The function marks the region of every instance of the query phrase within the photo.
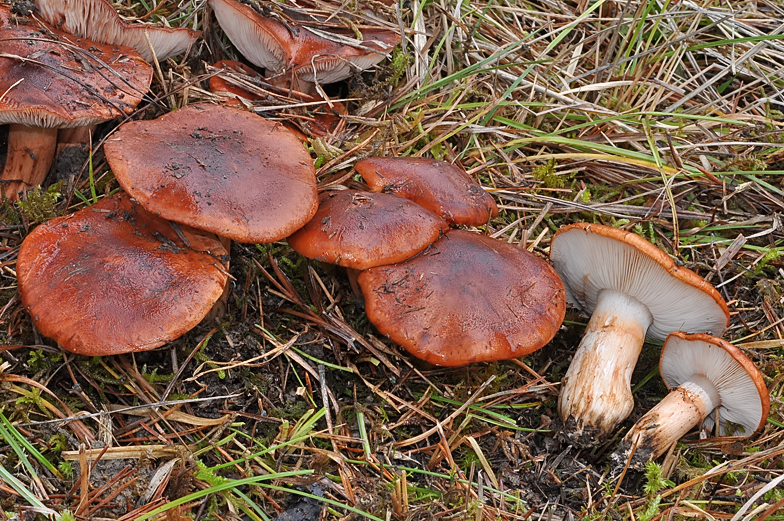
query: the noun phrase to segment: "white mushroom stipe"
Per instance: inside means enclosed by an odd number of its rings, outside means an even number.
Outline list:
[[[720,435],[735,435],[750,436],[762,428],[769,408],[769,397],[760,373],[753,363],[735,347],[720,339],[702,334],[692,335],[676,332],[669,336],[662,352],[660,368],[668,388],[673,389],[662,401],[636,422],[611,457],[617,468],[625,466],[631,455],[630,467],[641,470],[646,462],[666,452],[671,445],[701,423],[706,424],[715,410],[719,409]]]
[[[599,293],[596,307],[572,362],[562,382],[559,400],[559,414],[568,423],[575,422],[578,433],[588,426],[603,433],[611,431],[614,426],[628,416],[634,405],[630,384],[631,375],[642,348],[646,331],[653,319],[647,307],[632,297],[613,290],[603,290]]]
[[[564,424],[563,435],[579,446],[588,447],[605,437],[632,411],[633,403],[630,388],[630,378],[645,337],[661,341],[672,331],[681,329],[691,332],[709,331],[721,335],[728,325],[729,312],[720,294],[706,281],[690,270],[677,266],[669,256],[642,237],[616,228],[588,223],[578,223],[561,228],[551,242],[551,262],[565,284],[569,303],[587,314],[595,313],[601,296],[608,290],[618,292],[645,309],[650,318],[640,322],[641,332],[618,334],[608,325],[600,329],[608,317],[593,318],[564,381],[559,401],[559,414]],[[601,353],[588,353],[599,348]],[[619,336],[612,340],[609,333]],[[634,315],[634,311],[623,311]]]

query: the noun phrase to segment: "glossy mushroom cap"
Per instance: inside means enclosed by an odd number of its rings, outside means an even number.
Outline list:
[[[227,252],[213,235],[186,227],[181,230],[189,242],[189,247],[183,243],[168,222],[153,215],[131,202],[127,195],[121,194],[107,198],[74,214],[57,218],[39,226],[26,237],[20,248],[17,264],[18,288],[23,303],[41,334],[55,340],[64,349],[80,354],[98,356],[153,349],[182,335],[201,321],[221,294],[228,279],[222,258]]]
[[[625,464],[633,449],[632,466],[639,469],[648,461],[661,455],[676,441],[700,423],[708,432],[713,431],[717,417],[719,422],[718,435],[749,437],[761,431],[768,417],[770,402],[769,394],[761,374],[755,366],[738,348],[719,338],[704,334],[689,335],[682,332],[675,332],[668,336],[661,353],[660,372],[670,392],[667,397],[638,421],[627,434],[612,457],[618,467]]]
[[[364,70],[383,60],[400,40],[398,35],[390,31],[359,28],[364,38],[359,40],[346,30],[337,28],[316,29],[291,22],[283,23],[276,19],[262,15],[247,5],[234,0],[210,0],[210,4],[221,27],[236,48],[253,64],[268,70],[267,75],[290,72],[301,80],[326,84],[346,79],[351,75],[352,69]]]
[[[358,281],[364,295],[367,315],[376,328],[416,357],[440,366],[460,366],[472,363],[502,360],[523,356],[539,349],[549,342],[558,330],[564,318],[566,304],[563,286],[554,270],[544,261],[527,251],[508,243],[463,230],[453,229],[419,256],[397,265],[372,268],[359,274]]]
[[[580,345],[562,382],[559,398],[559,413],[565,425],[563,432],[571,442],[583,446],[590,446],[610,434],[616,426],[631,413],[634,403],[630,385],[631,376],[646,337],[661,339],[674,330],[722,334],[729,323],[729,311],[719,293],[703,279],[688,269],[678,267],[666,254],[635,234],[606,226],[584,223],[564,227],[552,238],[550,255],[553,266],[564,282],[569,303],[584,312],[592,315]]]
[[[307,223],[316,212],[318,204],[315,171],[310,155],[294,134],[284,126],[239,109],[213,105],[194,105],[166,114],[154,120],[128,122],[104,144],[105,155],[120,185],[146,209],[163,217],[245,243],[273,242],[286,237]]]
[[[0,5],[0,39],[3,43],[0,59],[0,124],[11,124],[9,135],[9,151],[2,177],[6,196],[15,200],[18,192],[41,183],[45,179],[55,152],[58,128],[74,128],[103,122],[133,111],[148,89],[152,78],[152,68],[131,48],[110,46],[78,38],[20,16],[11,16],[9,5]]]
[[[436,215],[412,202],[394,195],[350,190],[321,193],[319,209],[313,219],[301,229],[288,238],[290,246],[305,257],[354,269],[361,270],[376,266],[401,262],[416,255],[438,239],[440,235],[448,229],[448,224]]]
[[[361,160],[355,165],[356,171],[361,175],[372,191],[390,193],[409,199],[441,216],[451,224],[479,226],[487,223],[490,218],[498,216],[498,208],[492,197],[462,169],[448,162],[425,158],[395,157],[370,157]]]
[[[71,34],[106,44],[123,46],[135,48],[145,60],[152,61],[153,49],[156,58],[161,61],[184,52],[195,42],[202,32],[183,28],[160,27],[148,24],[124,22],[114,8],[105,0],[34,0],[38,12],[44,20]]]
[[[635,299],[644,305],[653,316],[653,321],[647,331],[648,338],[663,340],[673,331],[702,332],[721,335],[729,325],[729,311],[721,295],[704,279],[690,270],[677,266],[667,254],[636,234],[607,226],[587,223],[576,223],[560,229],[553,238],[550,255],[552,264],[565,284],[569,304],[588,314],[592,313],[598,301],[599,293],[606,289],[617,291]]]

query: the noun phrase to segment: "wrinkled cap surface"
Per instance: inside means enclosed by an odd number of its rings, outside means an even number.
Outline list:
[[[191,246],[185,246],[168,222],[153,215],[132,203],[127,195],[121,194],[103,200],[74,214],[57,218],[35,228],[25,239],[20,248],[17,264],[18,288],[23,303],[41,334],[55,340],[63,348],[76,353],[93,356],[117,354],[151,349],[177,338],[199,323],[220,296],[227,281],[223,258],[228,253],[213,235],[183,226],[182,231]]]
[[[123,125],[104,145],[105,155],[120,185],[148,210],[165,218],[246,243],[272,242],[286,237],[307,223],[316,212],[318,203],[315,170],[310,155],[294,134],[281,124],[238,109],[213,105],[194,105],[166,114],[154,120],[129,122]]]
[[[353,33],[343,28],[329,27],[319,28],[302,26],[294,22],[287,22],[288,26],[273,18],[264,16],[248,6],[235,0],[210,0],[210,4],[221,27],[236,48],[253,64],[268,70],[268,75],[287,71],[291,71],[304,81],[317,81],[327,84],[349,78],[353,67],[364,70],[381,61],[400,39],[398,35],[390,31],[358,27],[364,39],[356,40]]]
[[[653,322],[646,332],[650,339],[664,340],[671,331],[706,332],[720,336],[729,325],[729,311],[721,295],[705,280],[690,270],[677,266],[669,256],[644,239],[630,232],[606,226],[586,223],[577,223],[560,229],[552,239],[550,255],[552,264],[565,284],[569,303],[587,314],[593,313],[601,289],[616,290],[634,298],[646,306],[653,316]]]
[[[720,436],[737,436],[748,437],[760,431],[764,426],[769,413],[770,400],[768,391],[761,374],[752,361],[742,353],[740,349],[719,338],[704,334],[689,335],[682,332],[673,332],[667,339],[662,349],[660,364],[660,372],[669,390],[673,389],[690,379],[694,375],[704,376],[713,384],[720,398],[720,404],[718,408],[719,432]],[[703,422],[708,429],[712,430],[715,423],[716,412],[712,412]]]
[[[185,52],[202,33],[185,28],[175,28],[158,26],[142,23],[129,23],[122,20],[116,10],[105,0],[34,0],[39,15],[47,22],[56,26],[60,29],[74,35],[110,45],[118,45],[135,48],[145,60],[152,61],[153,49],[156,58],[160,61]]]
[[[308,224],[288,238],[290,246],[305,257],[360,270],[385,264],[391,264],[409,259],[437,240],[441,233],[448,229],[448,224],[436,215],[412,202],[394,195],[348,190],[321,194],[318,212]]]
[[[110,46],[72,36],[56,29],[50,29],[27,18],[17,16],[12,20],[9,5],[0,5],[0,38],[5,56],[0,56],[0,124],[13,123],[42,128],[68,128],[100,123],[131,112],[148,90],[152,77],[152,68],[131,48]],[[8,56],[18,56],[29,60],[25,61]]]
[[[498,208],[492,197],[475,181],[459,167],[448,162],[425,158],[393,157],[371,157],[360,160],[355,166],[356,170],[374,192],[392,193],[413,201],[441,216],[451,224],[479,226],[487,223],[490,218],[498,216]]]
[[[508,243],[463,230],[453,229],[418,257],[397,265],[376,267],[360,273],[358,281],[363,293],[368,317],[378,330],[419,358],[440,366],[455,366],[520,357],[537,350],[549,342],[558,330],[564,318],[566,303],[563,286],[554,270],[544,261],[527,251]]]

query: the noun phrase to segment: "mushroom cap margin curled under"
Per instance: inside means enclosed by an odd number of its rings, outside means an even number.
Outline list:
[[[593,313],[601,289],[613,289],[636,299],[648,308],[653,316],[653,322],[646,333],[649,338],[664,340],[671,331],[708,332],[714,335],[721,335],[729,325],[729,311],[721,295],[705,280],[690,270],[677,266],[668,255],[634,233],[607,226],[587,223],[576,223],[560,229],[552,239],[550,255],[552,264],[564,283],[569,303],[587,314]]]
[[[545,261],[514,245],[464,230],[453,229],[418,257],[396,265],[372,268],[359,274],[358,281],[364,295],[367,315],[377,329],[418,358],[440,366],[460,366],[475,362],[503,360],[523,356],[539,349],[549,342],[558,330],[564,318],[566,304],[563,285],[554,270]]]
[[[20,248],[17,264],[20,297],[41,334],[53,339],[66,350],[90,356],[100,356],[153,349],[180,336],[199,323],[222,293],[227,281],[224,257],[228,254],[218,240],[210,234],[182,226],[182,231],[191,245],[186,247],[168,222],[151,214],[132,202],[126,194],[118,194],[70,215],[56,218],[35,228],[25,239]]]

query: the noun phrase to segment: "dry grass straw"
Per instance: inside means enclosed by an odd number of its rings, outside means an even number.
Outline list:
[[[282,243],[262,249],[237,245],[231,271],[237,280],[230,317],[154,354],[88,361],[60,355],[35,334],[14,292],[16,251],[29,222],[0,225],[0,321],[7,344],[30,346],[1,354],[11,365],[2,376],[5,413],[38,447],[50,447],[56,438],[72,451],[49,453],[55,461],[80,460],[82,478],[49,483],[47,507],[96,516],[153,516],[269,519],[299,499],[301,506],[319,497],[317,513],[331,520],[363,515],[376,519],[780,519],[783,442],[781,350],[784,343],[784,302],[782,249],[784,85],[784,10],[775,2],[611,2],[417,0],[392,7],[380,2],[306,2],[297,4],[304,15],[332,16],[331,23],[376,25],[403,31],[402,53],[378,75],[331,94],[351,109],[332,133],[313,141],[321,189],[358,186],[351,165],[365,155],[425,155],[459,162],[496,197],[503,214],[481,231],[545,256],[557,226],[583,219],[624,227],[640,233],[713,283],[729,302],[733,322],[727,336],[748,352],[768,378],[773,407],[768,427],[756,442],[691,437],[664,457],[662,472],[676,483],[649,497],[642,490],[643,476],[609,476],[603,459],[613,442],[589,452],[558,444],[553,435],[558,380],[582,327],[574,314],[549,348],[525,361],[450,371],[421,368],[369,328],[339,272],[305,264]],[[239,56],[222,35],[204,2],[117,4],[123,15],[202,29],[206,33],[187,58],[160,63],[151,100],[135,117],[148,117],[192,103],[220,101],[205,86],[215,73],[263,98],[247,107],[267,117],[307,121],[310,106],[241,74],[223,72],[205,63]],[[662,395],[655,377],[638,391],[636,416]],[[94,165],[99,195],[117,187],[98,153]],[[637,382],[655,366],[656,346],[646,346]],[[85,193],[92,188],[85,173],[66,189]],[[148,491],[144,505],[128,498],[132,488]],[[15,491],[3,487],[6,508]]]

